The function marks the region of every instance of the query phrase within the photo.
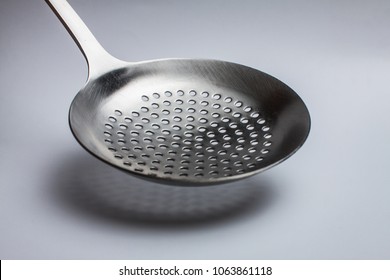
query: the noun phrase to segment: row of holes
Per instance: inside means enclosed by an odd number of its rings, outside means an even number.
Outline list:
[[[146,145],[145,150],[153,151],[158,148],[164,150],[169,149],[169,146],[165,144],[159,144],[157,147],[152,145]],[[258,151],[255,147],[250,147],[246,149],[244,145],[238,145],[234,147],[235,150],[240,151],[246,150],[250,153],[254,153]],[[217,149],[213,147],[207,146],[204,150],[209,153],[214,153]],[[184,152],[190,152],[194,149],[189,146],[185,146],[180,149]],[[138,152],[145,149],[141,146],[135,146],[131,149]],[[219,150],[216,152],[220,155],[225,155],[229,152],[226,150]],[[176,149],[180,148],[180,144],[175,142],[170,145]],[[231,143],[224,143],[222,148],[230,148],[232,147]],[[195,144],[194,148],[200,150],[204,148],[202,145]],[[263,154],[267,154],[269,151],[269,149],[262,149],[259,151]],[[200,152],[195,153],[195,155],[200,157],[204,156],[204,153]],[[124,151],[130,151],[130,148],[126,147],[122,147],[121,150]],[[117,148],[112,147],[107,148],[111,151],[116,152]],[[104,141],[110,144],[113,144],[113,141],[109,139],[107,139]],[[177,154],[177,151],[172,151],[171,154]],[[235,155],[237,153],[231,153],[231,155]],[[183,157],[187,154],[183,154],[181,156]],[[123,142],[119,142],[120,144]]]
[[[156,135],[154,131],[148,129],[142,132],[147,135],[151,136]],[[165,135],[169,135],[173,133],[168,129],[161,129],[161,133]],[[233,133],[239,136],[244,134],[244,131],[241,129],[236,129]],[[248,135],[252,138],[257,138],[259,135],[257,131],[253,131]],[[131,129],[130,134],[134,136],[139,136],[140,132]],[[172,128],[175,131],[179,131],[183,128],[181,126],[173,125]],[[202,133],[206,132],[208,128],[202,127],[198,127],[197,130]],[[118,129],[126,130],[129,128],[127,125],[120,124]],[[106,129],[112,130],[115,128],[110,124],[106,123],[105,125]],[[135,128],[139,130],[143,130],[145,128],[141,125],[137,124],[136,123]],[[267,132],[271,129],[267,126],[262,126],[262,131]],[[227,132],[226,128],[221,128],[217,130],[222,134]],[[188,131],[183,134],[187,134],[187,137],[191,137],[195,135],[192,132]],[[264,134],[264,138],[268,139],[272,137],[271,133]],[[118,131],[117,133],[120,137],[121,135],[125,136],[125,133],[123,131]],[[103,132],[108,136],[112,136],[112,133],[108,131]],[[214,135],[215,137],[215,132],[210,132],[209,135]],[[153,127],[156,128],[161,126],[157,125]],[[196,137],[202,137],[201,135]],[[186,128],[189,126],[187,124]],[[224,137],[229,137],[228,135]],[[253,129],[251,128],[249,131]]]
[[[237,167],[240,167],[245,165],[242,161],[235,161],[237,162],[233,162],[233,165]],[[218,169],[219,164],[209,164],[209,167],[213,169]],[[163,168],[168,169],[173,169],[175,168],[174,165],[171,165],[167,164],[169,165],[164,165]],[[181,166],[177,169],[182,170],[188,170],[191,169],[187,166]],[[203,166],[195,166],[194,169],[200,171],[198,170],[203,170],[206,168]],[[256,165],[253,163],[248,163],[246,166],[249,168],[254,168]],[[234,170],[230,167],[223,167],[222,169],[226,171],[231,171]],[[146,162],[137,162],[136,164],[140,166],[145,166],[146,164]],[[126,162],[126,166],[127,165],[131,166],[133,164],[130,162]],[[158,167],[157,166],[151,166],[152,169],[152,167],[155,169],[153,170],[158,170]],[[119,158],[122,158],[120,155]]]
[[[222,99],[222,95],[217,93],[217,94],[210,95],[207,91],[202,91],[199,95],[200,97],[205,98],[209,98],[209,97],[216,100],[220,100]],[[194,90],[190,90],[189,92],[189,96],[195,97],[194,96],[198,95],[198,93]],[[160,99],[161,95],[158,93],[154,93],[150,96],[156,99]],[[142,95],[141,99],[146,102],[150,100],[150,97],[146,95]],[[176,92],[177,96],[184,96],[185,94],[183,90],[179,90]],[[234,100],[230,97],[227,97],[223,99],[226,103],[230,103]],[[167,97],[172,97],[173,93],[169,91],[165,91],[164,94]],[[241,107],[244,103],[240,101],[236,101],[235,104],[237,107]]]
[[[245,160],[255,159],[257,161],[262,161],[264,157],[260,156],[252,157],[251,155],[247,154],[241,157]],[[204,165],[206,161],[202,159],[198,159],[193,162],[198,165]],[[217,162],[221,162],[223,164],[227,164],[231,163],[231,159],[221,159]],[[188,165],[192,162],[188,160],[184,160],[180,159],[180,164],[184,165]],[[217,156],[210,156],[206,159],[209,161],[216,161],[218,160]],[[137,159],[137,155],[133,154],[130,154],[126,157],[133,160]],[[138,156],[145,159],[149,159],[151,156],[148,154],[142,154]],[[174,162],[179,161],[174,158],[169,158],[169,157],[164,161],[170,162]],[[155,159],[150,162],[153,164],[161,164],[160,160]],[[231,153],[230,156],[234,159],[238,157],[238,153]],[[122,159],[125,157],[123,155],[119,154],[115,154],[116,159],[117,158]],[[155,153],[154,156],[157,157],[162,157],[165,155],[161,153]],[[204,157],[204,154],[201,155],[203,156],[199,156],[200,158]],[[181,158],[190,158],[185,156]],[[241,162],[236,160],[233,164],[237,162]],[[267,153],[263,153],[261,154],[265,154]]]
[[[244,124],[248,124],[251,120],[247,117],[242,117],[242,114],[239,112],[232,112],[232,108],[226,107],[222,110],[226,113],[232,113],[233,118],[239,119],[239,123],[240,122]],[[264,124],[265,120],[259,117],[259,112],[254,112],[249,116],[254,119],[258,118],[257,123],[260,124]],[[194,122],[195,118],[190,115],[186,115],[186,122]],[[153,111],[150,115],[152,119],[156,119],[160,118],[160,115],[154,112]],[[205,109],[200,109],[199,113],[204,116],[209,114],[209,111]],[[131,116],[137,118],[141,116],[140,112],[134,111],[132,111]],[[114,123],[118,121],[117,117],[113,116],[109,116],[109,122]],[[173,117],[173,121],[177,122],[181,122],[184,120],[180,117],[176,115]],[[166,116],[171,114],[171,110],[165,109],[160,112]],[[225,116],[221,118],[221,121],[227,123],[233,120]],[[217,112],[212,112],[211,115],[214,118],[220,118],[221,114]],[[184,111],[180,108],[174,108],[173,111],[175,113],[180,114]],[[144,117],[140,120],[144,123],[150,123],[151,119]],[[196,109],[189,107],[191,108],[187,108],[188,113],[192,114],[196,112]],[[208,122],[207,118],[202,117],[197,120],[201,123]],[[124,117],[125,122],[129,123],[133,122],[133,119],[129,117]],[[150,110],[146,107],[142,107],[141,112],[146,113]]]
[[[183,127],[179,125],[175,124],[174,123],[171,127],[172,129],[177,131],[182,130]],[[133,124],[133,125],[135,129],[144,129],[144,125],[139,123],[138,123]],[[247,124],[245,128],[246,130],[250,131],[254,130],[255,126],[251,124]],[[150,126],[155,130],[161,129],[161,125],[154,123]],[[126,130],[130,127],[129,126],[125,124],[119,124],[119,129]],[[235,123],[231,121],[228,126],[233,129],[235,129],[239,126]],[[186,124],[185,127],[188,130],[194,130],[195,126],[191,124]],[[161,119],[160,122],[165,125],[167,125],[171,122],[167,119]],[[265,125],[261,127],[262,131],[266,132],[270,130],[269,126]],[[201,132],[205,132],[208,128],[201,126],[196,129]],[[200,117],[199,121],[202,125],[208,122],[208,120]],[[112,129],[115,127],[111,124],[106,122],[105,127],[108,129]],[[222,133],[226,133],[226,128],[222,127],[219,127],[218,131]],[[218,123],[217,122],[213,122],[209,124],[212,127],[218,127]],[[239,131],[243,131],[240,129],[236,130]]]
[[[195,142],[202,142],[206,138],[212,139],[216,136],[214,132],[211,131],[206,134],[206,136],[199,135],[195,136],[192,132],[186,132],[184,134],[185,137],[176,134],[172,135],[172,139],[176,141],[183,141],[183,143],[187,145],[191,145]],[[169,139],[163,136],[157,136],[156,138],[157,142],[165,142]],[[141,141],[148,143],[152,143],[153,139],[149,137],[144,137]],[[233,138],[230,135],[226,134],[222,137],[224,141],[229,141]],[[248,141],[250,141],[251,145],[258,145],[259,141],[256,139],[252,139]],[[130,142],[134,144],[138,144],[140,140],[131,137]],[[108,137],[114,136],[110,131],[104,131],[104,136]],[[236,139],[238,143],[242,143],[246,142],[245,138],[240,137]],[[120,137],[126,137],[125,133],[119,130],[116,134]],[[129,135],[137,136],[141,135],[136,131],[131,131]],[[263,135],[264,139],[269,139],[273,136],[269,133]],[[272,141],[266,141],[262,144],[265,146],[270,146]],[[258,135],[256,131],[255,133],[250,134],[251,138],[257,138]],[[187,139],[193,137],[195,139]],[[202,143],[197,143],[200,144]]]
[[[206,173],[206,174],[213,175],[211,176],[220,174],[224,176],[232,176],[234,175],[230,172],[233,171],[236,173],[241,174],[245,172],[245,169],[237,169],[233,170],[233,168],[229,167],[224,167],[222,168],[223,172],[221,172],[217,170],[212,170]],[[199,166],[199,168],[195,168],[196,172],[195,170],[194,176],[198,177],[205,176],[204,169],[204,168]],[[165,170],[163,172],[163,174],[167,175],[171,175],[177,172],[172,171],[168,171],[169,169],[173,169],[174,167],[170,165],[168,165],[164,166]],[[179,176],[188,176],[188,173],[184,173],[183,171],[187,171],[190,169],[183,166],[183,167],[179,168]],[[135,167],[133,171],[141,172],[145,171],[143,170],[145,169],[139,167]],[[155,171],[159,171],[159,168],[155,166],[151,166],[148,170]],[[256,164],[251,163],[246,166],[250,169],[256,168]],[[126,161],[122,163],[127,166],[131,166],[134,165],[130,162]],[[145,164],[141,162],[139,162],[135,165],[141,166],[145,166]],[[237,162],[235,166],[243,166],[242,162]],[[213,165],[211,168],[215,168],[217,169],[219,167]]]
[[[210,137],[208,138],[200,135],[196,136],[188,136],[189,134],[188,132],[185,139],[176,137],[173,140],[178,141],[182,140],[184,145],[194,145],[202,147],[204,141],[209,143],[214,146],[219,144],[221,141]],[[134,138],[130,138],[129,142],[133,144],[139,144],[141,141],[145,143],[150,144],[154,142],[152,138],[146,137],[140,139]],[[250,145],[257,146],[259,143],[258,139],[250,139],[248,140],[243,137],[239,137],[235,140],[240,144],[242,144],[249,141]],[[156,137],[157,142],[166,142],[168,138],[161,136]],[[123,138],[117,139],[118,145],[123,145],[128,142]],[[222,137],[224,141],[229,141],[233,138],[229,135],[225,135]],[[221,145],[226,148],[229,148],[233,145],[229,142],[225,142]],[[171,146],[178,148],[182,145],[177,142],[172,142]],[[267,147],[271,146],[272,142],[270,141],[263,142],[263,146]],[[105,142],[113,144],[115,142],[110,138],[105,138]],[[108,137],[113,136],[108,133],[103,133]],[[125,135],[120,134],[120,137],[125,137]]]

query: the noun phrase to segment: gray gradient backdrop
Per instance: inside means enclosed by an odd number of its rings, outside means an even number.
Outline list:
[[[211,188],[187,189],[156,185],[130,177],[99,162],[84,151],[73,138],[67,124],[68,108],[77,91],[83,86],[87,73],[86,63],[73,41],[43,0],[0,0],[0,259],[216,259],[390,259],[390,127],[389,123],[390,83],[390,1],[233,1],[211,0],[204,1],[74,0],[70,2],[109,52],[122,59],[132,61],[169,57],[213,58],[241,63],[270,73],[291,86],[306,102],[312,117],[312,131],[304,147],[294,156],[279,166],[260,175],[233,184]]]

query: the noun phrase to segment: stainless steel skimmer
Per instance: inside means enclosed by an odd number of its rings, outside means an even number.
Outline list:
[[[103,161],[131,174],[163,183],[186,185],[205,185],[226,182],[247,177],[267,169],[283,161],[299,149],[305,141],[310,129],[310,118],[308,110],[297,94],[286,85],[275,78],[260,71],[238,64],[214,60],[186,59],[166,59],[132,63],[119,60],[113,57],[105,51],[72,8],[65,0],[46,0],[75,40],[88,62],[89,74],[87,82],[74,99],[70,108],[69,119],[71,129],[75,137],[86,150]]]

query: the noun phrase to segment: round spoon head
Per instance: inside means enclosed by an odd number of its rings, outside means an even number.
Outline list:
[[[233,63],[211,60],[170,59],[138,63],[130,63],[125,67],[111,71],[95,79],[91,79],[75,98],[70,108],[69,119],[72,132],[83,147],[100,159],[127,172],[163,183],[185,185],[206,185],[231,181],[247,177],[267,169],[281,162],[290,156],[302,146],[309,132],[310,126],[309,112],[303,102],[293,90],[275,78],[255,69]]]

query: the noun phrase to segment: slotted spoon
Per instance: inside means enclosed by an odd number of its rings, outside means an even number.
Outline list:
[[[283,161],[299,149],[306,139],[310,128],[310,116],[305,104],[293,90],[275,78],[260,71],[238,64],[214,60],[188,59],[171,59],[157,60],[134,63],[121,61],[107,53],[68,3],[64,0],[46,0],[72,36],[86,58],[89,68],[89,73],[86,85],[79,92],[71,104],[69,115],[69,123],[74,136],[84,148],[99,159],[131,174],[162,183],[185,185],[207,185],[241,179],[265,170]]]

